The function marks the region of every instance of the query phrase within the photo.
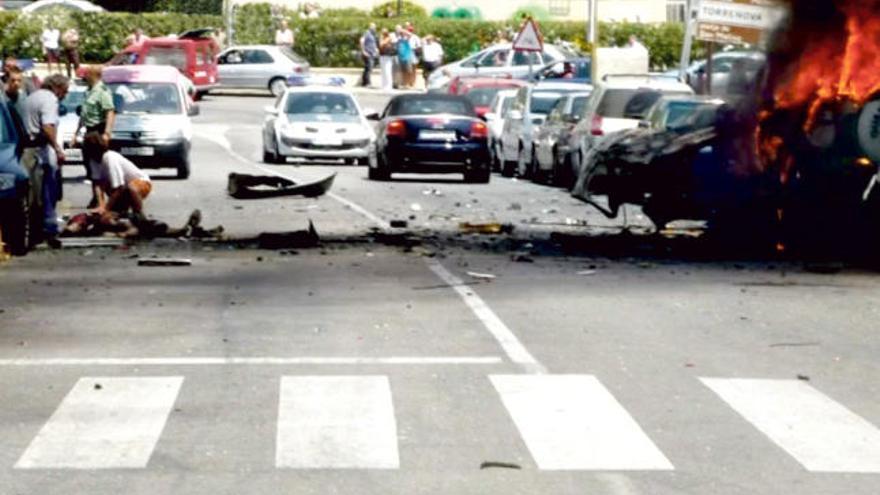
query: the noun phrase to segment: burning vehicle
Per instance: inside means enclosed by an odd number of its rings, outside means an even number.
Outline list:
[[[582,169],[573,195],[600,209],[606,216],[616,217],[623,203],[639,205],[659,229],[675,219],[707,220],[711,230],[734,227],[775,240],[779,248],[839,250],[842,238],[880,242],[880,188],[877,184],[880,161],[880,37],[880,0],[791,0],[787,16],[769,42],[767,69],[755,75],[750,94],[719,110],[714,126],[689,132],[656,135],[643,146],[628,146],[633,136],[619,135],[605,143]],[[607,207],[598,200],[601,195],[607,196]]]

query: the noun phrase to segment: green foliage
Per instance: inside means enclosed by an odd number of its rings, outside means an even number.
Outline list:
[[[125,38],[140,26],[147,35],[157,37],[203,27],[222,27],[222,18],[217,16],[150,13],[141,14],[119,13],[89,13],[68,11],[67,16],[62,16],[55,12],[24,15],[12,12],[0,12],[0,46],[4,55],[12,55],[22,58],[43,58],[39,38],[45,21],[51,19],[54,26],[62,30],[72,27],[79,29],[81,41],[80,49],[83,60],[90,62],[102,62],[108,60],[123,47]]]
[[[418,4],[407,0],[400,1],[401,8],[400,17],[408,19],[419,18],[427,18],[428,14],[425,8]],[[375,18],[385,18],[398,17],[398,0],[390,0],[373,8],[370,15]]]
[[[510,20],[513,22],[518,23],[529,17],[542,22],[546,20],[550,19],[551,15],[548,9],[540,5],[531,4],[520,8],[511,16]]]

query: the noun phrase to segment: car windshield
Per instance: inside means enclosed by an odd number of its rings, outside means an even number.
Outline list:
[[[482,107],[489,106],[497,93],[504,88],[496,87],[477,87],[479,88],[474,88],[467,92],[464,96],[470,100],[473,105]]]
[[[582,115],[585,113],[587,104],[589,100],[589,96],[579,96],[574,98],[572,105],[571,115]]]
[[[530,107],[530,113],[537,114],[548,114],[561,96],[563,96],[559,93],[545,93],[537,92],[532,95]]]
[[[70,91],[61,103],[61,105],[65,110],[68,114],[72,114],[76,112],[77,107],[81,106],[85,99],[86,91]]]
[[[117,113],[124,114],[176,114],[181,113],[181,102],[177,86],[171,83],[115,83],[109,85],[114,97],[114,102]]]
[[[307,61],[301,56],[288,47],[279,47],[280,52],[288,59],[298,64],[305,64]]]
[[[670,102],[668,106],[665,127],[672,130],[683,131],[700,129],[713,126],[715,122],[715,118],[718,105],[706,103],[694,102],[678,101],[676,102]]]
[[[155,46],[150,48],[144,59],[144,65],[169,65],[181,70],[185,70],[187,65],[187,59],[185,51],[182,47],[165,47]]]
[[[506,115],[512,106],[515,100],[515,98],[511,96],[512,97],[505,97],[502,103],[501,108],[501,115]]]
[[[603,96],[597,110],[598,115],[609,118],[643,119],[648,113],[654,105],[664,94],[669,95],[683,95],[686,93],[664,93],[656,89],[642,88],[637,89],[609,89]]]
[[[288,96],[285,113],[300,120],[337,121],[357,121],[359,117],[359,112],[355,102],[350,95],[331,93],[293,93]]]
[[[390,115],[420,115],[443,114],[449,114],[473,116],[475,111],[467,99],[433,97],[427,96],[425,97],[399,99],[394,102],[390,110]]]

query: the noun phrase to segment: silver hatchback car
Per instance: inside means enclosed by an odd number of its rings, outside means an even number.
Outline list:
[[[275,96],[282,95],[289,85],[288,81],[291,76],[301,76],[308,75],[310,68],[309,62],[288,47],[269,45],[246,45],[229,47],[218,56],[219,81],[219,88],[228,89],[268,89]]]

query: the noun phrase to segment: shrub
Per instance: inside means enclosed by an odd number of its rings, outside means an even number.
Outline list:
[[[391,0],[374,7],[370,13],[370,17],[381,18],[398,17],[398,0]],[[399,17],[408,18],[423,18],[428,17],[427,11],[420,5],[407,0],[400,1],[401,11]],[[389,12],[393,14],[390,17]]]

